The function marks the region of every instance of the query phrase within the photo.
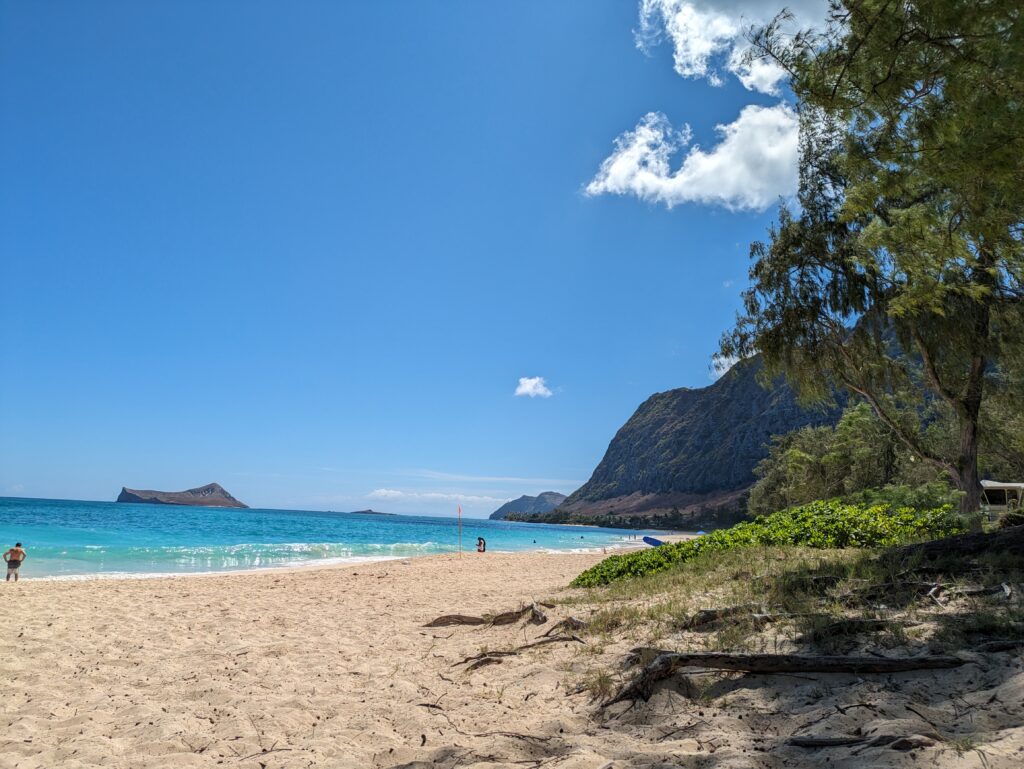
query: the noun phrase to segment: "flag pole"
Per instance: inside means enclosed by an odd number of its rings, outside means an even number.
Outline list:
[[[458,520],[458,536],[459,554],[461,559],[462,551],[462,531],[461,508],[461,504],[459,504],[457,508]]]

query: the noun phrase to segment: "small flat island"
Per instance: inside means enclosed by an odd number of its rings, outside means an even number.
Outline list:
[[[211,483],[200,487],[178,492],[173,492],[149,490],[137,490],[123,487],[117,498],[116,502],[215,507],[240,508],[248,508],[248,506],[235,498],[217,483]]]

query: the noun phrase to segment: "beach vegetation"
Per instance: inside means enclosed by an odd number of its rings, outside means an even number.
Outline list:
[[[927,510],[918,510],[908,507],[896,508],[886,505],[864,506],[832,500],[815,502],[781,511],[692,539],[610,557],[580,574],[571,584],[576,587],[591,587],[629,578],[641,577],[672,569],[679,564],[691,561],[703,555],[759,546],[795,545],[818,549],[864,548],[881,547],[922,539],[947,536],[965,531],[967,523],[948,506]]]
[[[1001,652],[1020,648],[1024,622],[1024,603],[1018,589],[1024,576],[1016,545],[1008,549],[962,550],[952,540],[948,550],[930,550],[927,558],[920,557],[918,547],[819,549],[796,545],[760,546],[701,554],[673,568],[633,579],[616,581],[598,589],[571,592],[562,599],[585,617],[589,607],[591,617],[628,617],[627,623],[591,626],[582,631],[587,637],[599,637],[604,651],[598,656],[576,656],[577,682],[599,670],[618,683],[613,694],[601,694],[596,687],[585,687],[605,703],[616,700],[664,650],[695,653],[714,652],[735,655],[821,655],[926,658],[930,655]],[[725,696],[735,692],[734,672],[676,674],[671,690],[699,704],[721,704]],[[936,729],[967,744],[979,737],[971,728],[946,724]],[[799,688],[808,702],[835,695],[821,681]],[[621,663],[624,653],[632,674],[623,676]],[[892,695],[904,695],[900,684],[893,684]]]
[[[960,497],[944,476],[928,464],[919,461],[872,411],[865,402],[848,406],[835,426],[806,427],[773,438],[768,455],[754,469],[757,480],[750,492],[747,511],[752,515],[760,515],[821,499],[837,498],[868,505],[886,505],[927,509],[952,504],[959,506]]]

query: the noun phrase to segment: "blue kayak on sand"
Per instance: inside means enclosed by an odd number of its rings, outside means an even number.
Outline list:
[[[655,538],[647,536],[644,536],[642,539],[645,543],[653,547],[657,547],[665,544],[664,542]]]

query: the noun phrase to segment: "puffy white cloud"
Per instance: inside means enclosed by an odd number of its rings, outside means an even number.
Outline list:
[[[384,488],[379,488],[365,495],[371,499],[402,501],[427,501],[458,502],[467,504],[482,503],[504,503],[510,499],[483,495],[474,495],[451,492],[421,491],[409,491]]]
[[[526,396],[531,398],[540,397],[547,398],[552,396],[553,392],[546,384],[545,377],[520,377],[515,392],[515,396]]]
[[[785,8],[794,16],[789,25],[793,30],[819,25],[824,21],[827,10],[827,0],[777,0],[773,2],[761,0],[642,0],[640,6],[640,24],[636,34],[637,44],[641,50],[648,51],[667,37],[673,46],[675,70],[683,77],[705,77],[714,85],[722,84],[721,68],[735,75],[747,89],[777,95],[784,73],[780,68],[769,62],[745,63],[745,55],[749,47],[745,34],[753,27],[764,25]]]
[[[771,107],[746,105],[735,122],[715,127],[722,140],[708,152],[695,145],[688,151],[679,168],[673,172],[670,165],[671,157],[691,142],[690,126],[674,129],[663,113],[648,113],[632,131],[627,131],[616,140],[614,153],[603,162],[596,176],[586,187],[586,194],[631,194],[648,201],[663,203],[670,208],[681,203],[696,202],[722,205],[731,209],[764,210],[779,198],[793,195],[797,189],[798,121],[795,112],[784,103]],[[529,379],[520,379],[519,391]]]

